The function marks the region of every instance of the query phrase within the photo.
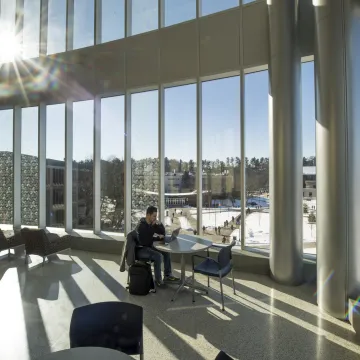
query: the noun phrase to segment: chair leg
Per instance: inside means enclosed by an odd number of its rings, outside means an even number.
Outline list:
[[[28,256],[29,255],[25,254],[25,262],[23,263],[28,264]]]
[[[223,290],[222,279],[220,276],[220,287],[221,293],[222,307],[222,311],[223,311],[225,310],[224,305],[224,301]]]
[[[8,250],[8,258],[10,258],[11,252],[10,251],[10,247]]]
[[[144,354],[142,354],[144,353],[140,354],[140,360],[144,360]]]
[[[207,281],[208,285],[206,286],[210,287],[210,279],[209,275]]]
[[[195,282],[194,275],[194,268],[192,271],[192,286],[193,284],[192,289],[192,301],[194,304],[195,300],[195,295],[194,280]]]
[[[43,260],[42,265],[43,267],[45,263],[45,256],[43,256]]]
[[[127,284],[128,286],[130,282],[130,275],[128,270]]]
[[[231,270],[232,278],[233,288],[233,292],[235,296],[236,294],[235,284],[233,270]]]

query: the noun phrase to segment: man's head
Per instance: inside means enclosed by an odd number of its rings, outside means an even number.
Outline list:
[[[147,209],[146,214],[146,221],[150,224],[155,222],[157,218],[157,208],[153,206],[149,206]]]

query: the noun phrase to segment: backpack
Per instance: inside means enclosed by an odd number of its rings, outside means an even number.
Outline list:
[[[129,284],[128,288],[130,294],[143,296],[148,294],[151,291],[155,292],[154,282],[152,277],[151,264],[144,262],[136,262],[130,266],[129,271]]]

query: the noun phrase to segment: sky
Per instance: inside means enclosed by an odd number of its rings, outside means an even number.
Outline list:
[[[202,83],[202,107],[203,159],[212,160],[240,157],[240,81],[239,76]],[[165,89],[165,157],[196,161],[196,85],[192,84],[179,87]],[[268,72],[264,71],[246,75],[245,80],[245,148],[247,157],[269,157],[268,108]],[[131,106],[132,124],[131,135],[132,158],[158,157],[158,95],[156,91],[132,95]],[[102,158],[124,157],[124,97],[102,98],[101,119],[101,148]],[[313,63],[302,64],[302,112],[303,134],[303,156],[315,156],[315,115],[314,70]],[[74,103],[73,123],[74,129],[74,160],[83,160],[93,157],[93,100]],[[65,104],[47,106],[47,157],[63,161],[65,152]],[[74,29],[74,49],[93,45],[94,0],[75,0]],[[65,48],[66,0],[49,0],[48,54],[62,52]],[[110,41],[124,37],[124,0],[103,0],[102,17],[102,42]],[[37,57],[39,49],[38,41],[40,0],[25,0],[24,17],[24,57]],[[133,0],[132,34],[137,34],[157,28],[158,20],[157,0]],[[37,155],[37,129],[38,108],[22,108],[22,133],[27,135],[22,137],[22,154]],[[165,27],[195,18],[195,0],[165,0]],[[12,110],[0,111],[0,151],[12,151]],[[202,0],[202,14],[206,15],[238,5],[238,0]],[[15,1],[1,0],[0,32],[4,25],[13,24]]]

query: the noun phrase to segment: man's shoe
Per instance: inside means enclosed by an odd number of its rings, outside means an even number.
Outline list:
[[[165,283],[166,282],[179,282],[180,280],[181,279],[171,275],[164,278]]]
[[[160,281],[158,280],[155,281],[156,288],[163,288],[165,285],[163,281],[161,279]]]

